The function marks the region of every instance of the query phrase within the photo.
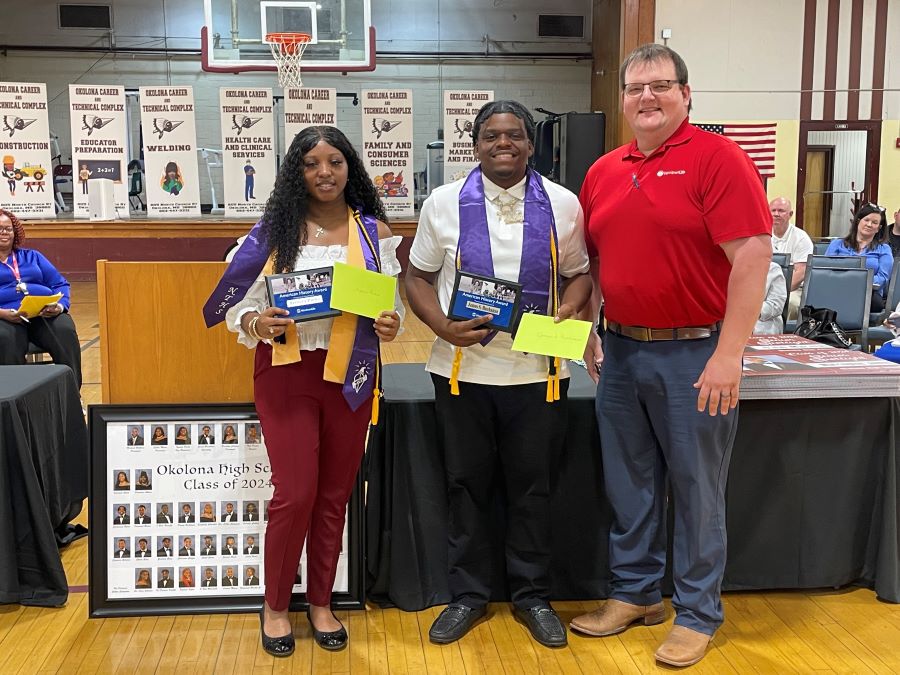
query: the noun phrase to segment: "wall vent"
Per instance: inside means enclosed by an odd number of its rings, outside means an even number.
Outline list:
[[[65,29],[71,28],[82,29],[95,29],[108,30],[112,29],[111,12],[111,6],[96,4],[59,4],[59,27]]]
[[[540,14],[538,17],[538,36],[549,38],[584,38],[585,17],[581,15],[570,15]]]

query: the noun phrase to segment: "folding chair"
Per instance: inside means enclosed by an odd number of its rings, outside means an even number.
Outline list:
[[[900,301],[900,281],[897,280],[900,275],[900,258],[895,258],[891,276],[889,281],[886,299],[884,317],[889,316],[891,312],[895,311],[897,306]],[[893,333],[879,322],[874,326],[870,320],[869,337],[869,341],[870,345],[875,346],[894,339]]]
[[[866,257],[862,256],[830,256],[813,254],[807,257],[807,266],[838,268],[849,268],[858,269],[865,268]]]
[[[791,286],[794,269],[792,265],[788,264],[786,265],[781,265],[782,272],[784,276],[786,284],[787,294],[782,314],[783,326],[787,326],[790,303]],[[789,254],[780,254],[782,255],[786,255],[790,258]],[[773,256],[773,262],[774,260],[774,254]]]
[[[825,240],[823,241],[817,241],[813,242],[814,250],[814,255],[824,255],[826,252],[830,244],[830,240]]]
[[[784,252],[772,252],[772,262],[779,264],[783,268],[791,265],[791,254]]]
[[[859,343],[855,348],[867,351],[868,346],[869,313],[870,307],[872,282],[874,271],[867,268],[861,269],[818,267],[807,265],[800,307],[810,305],[817,308],[827,308],[837,312],[837,323],[852,337],[858,337]]]

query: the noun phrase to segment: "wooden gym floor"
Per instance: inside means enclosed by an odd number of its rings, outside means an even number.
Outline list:
[[[53,609],[0,605],[0,673],[317,673],[397,673],[643,673],[672,670],[656,666],[652,654],[670,626],[635,627],[618,636],[598,640],[569,635],[569,647],[553,651],[535,644],[505,604],[491,605],[491,617],[454,646],[435,646],[426,639],[429,626],[441,607],[412,613],[369,606],[366,612],[339,612],[350,633],[350,648],[335,655],[314,647],[305,617],[294,616],[298,650],[290,659],[275,659],[262,652],[259,642],[259,623],[256,615],[217,615],[89,620],[87,597],[87,539],[82,539],[61,552],[72,590],[67,607]],[[836,591],[747,593],[729,593],[724,596],[726,622],[715,638],[709,653],[690,673],[900,673],[900,606],[879,602],[870,590],[849,589]],[[101,402],[96,289],[94,282],[73,284],[73,313],[82,342],[85,404]],[[431,332],[408,313],[406,332],[385,349],[385,362],[422,362],[427,358]],[[592,601],[554,603],[564,621],[599,604]],[[78,520],[86,525],[86,509]]]

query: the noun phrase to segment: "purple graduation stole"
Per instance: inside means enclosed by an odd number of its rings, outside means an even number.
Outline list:
[[[374,320],[367,317],[358,316],[356,324],[356,333],[342,390],[345,400],[354,412],[375,392],[373,406],[377,406],[377,398],[380,394],[380,375],[379,340],[374,331]],[[378,247],[378,230],[376,218],[368,215],[361,215],[357,209],[353,214],[356,221],[366,269],[381,273],[381,263]],[[373,411],[373,424],[377,424],[377,407]]]
[[[254,225],[202,309],[207,328],[211,328],[224,320],[227,310],[243,299],[251,285],[255,282],[271,254],[262,227],[264,223],[261,219]],[[375,391],[380,396],[380,361],[378,336],[374,333],[374,320],[364,317],[358,317],[355,336],[342,392],[350,407],[355,411]],[[377,221],[375,217],[353,209],[366,268],[377,272],[381,272]],[[377,412],[373,409],[373,420],[377,420]]]
[[[522,311],[547,315],[556,312],[559,302],[558,242],[552,206],[538,174],[528,167],[524,206],[523,241],[518,282],[522,285]],[[459,194],[459,237],[456,256],[456,266],[458,270],[495,277],[485,202],[483,177],[480,166],[470,172]],[[459,391],[456,383],[462,352],[457,347],[451,379],[451,393]],[[554,386],[548,378],[548,386],[558,387],[558,360],[551,359],[550,376],[557,378]],[[480,343],[485,346],[494,336],[493,332]]]

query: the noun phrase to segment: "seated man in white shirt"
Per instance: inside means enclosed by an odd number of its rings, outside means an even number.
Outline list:
[[[779,197],[772,200],[769,205],[773,220],[772,243],[773,252],[790,254],[793,267],[789,301],[789,310],[788,319],[793,321],[798,315],[802,290],[801,286],[804,279],[808,256],[814,252],[813,242],[807,233],[790,222],[793,213],[791,201],[783,197]]]
[[[490,315],[452,322],[447,316],[457,270],[522,284],[524,310],[565,319],[576,315],[589,299],[591,286],[580,204],[574,194],[528,170],[527,159],[533,154],[534,120],[526,108],[515,101],[496,101],[481,108],[473,125],[473,139],[480,164],[465,179],[437,188],[423,205],[405,279],[409,306],[437,335],[426,367],[434,381],[436,414],[443,445],[449,507],[448,559],[451,602],[430,627],[430,641],[447,644],[459,639],[484,615],[491,592],[492,570],[490,508],[494,494],[495,466],[500,467],[506,487],[506,555],[508,582],[515,611],[537,641],[546,646],[566,645],[566,633],[550,604],[550,474],[562,448],[565,430],[567,378],[566,366],[544,356],[511,351],[511,335],[481,328]]]

